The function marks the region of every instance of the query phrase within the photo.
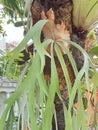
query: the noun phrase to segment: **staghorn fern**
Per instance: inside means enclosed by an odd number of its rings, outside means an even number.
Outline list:
[[[15,101],[17,101],[25,91],[27,95],[26,105],[28,105],[29,115],[28,114],[29,119],[27,119],[27,126],[31,127],[31,130],[50,130],[51,128],[52,117],[55,112],[54,104],[54,100],[55,94],[56,92],[59,96],[61,98],[59,91],[58,77],[56,68],[53,53],[51,49],[51,56],[46,52],[45,47],[48,43],[52,46],[53,46],[53,42],[52,40],[48,40],[43,42],[45,44],[41,44],[40,37],[42,28],[47,21],[41,20],[36,25],[31,28],[23,40],[17,48],[12,52],[12,56],[9,64],[7,69],[7,73],[9,73],[10,68],[14,60],[17,56],[20,51],[24,48],[29,40],[32,39],[34,40],[34,44],[36,49],[36,54],[30,59],[29,68],[27,67],[25,75],[23,71],[20,77],[21,77],[19,81],[18,87],[14,94],[7,100],[4,102],[6,105],[6,109],[2,116],[0,120],[0,130],[3,130],[4,128],[5,121],[9,111],[13,105]],[[73,58],[72,55],[67,48],[63,47],[60,43],[54,44],[54,47],[57,55],[62,67],[66,81],[69,87],[69,108],[67,111],[65,106],[64,104],[64,108],[66,123],[66,130],[73,130],[73,129],[77,130],[81,129],[83,130],[87,130],[86,124],[85,123],[86,119],[89,120],[89,117],[86,117],[86,116],[81,98],[82,98],[81,86],[84,84],[88,91],[89,89],[89,84],[88,80],[89,74],[89,62],[90,60],[87,54],[80,46],[73,42],[69,41],[66,42],[68,42],[77,48],[81,51],[83,56],[84,56],[84,63],[82,69],[78,72]],[[75,81],[73,85],[75,87],[71,88],[71,83],[69,77],[68,72],[64,63],[64,60],[62,56],[59,47],[60,46],[63,48],[65,52],[68,56],[70,60],[74,70],[76,77]],[[45,63],[45,58],[46,54],[51,60],[51,77],[50,81],[47,86],[43,74],[43,70]],[[41,105],[43,119],[39,127],[37,124],[37,120],[38,118],[36,117],[35,110],[37,109],[41,110],[35,96],[36,85],[36,81],[39,88],[40,101],[39,101]],[[84,24],[86,19],[89,14],[90,8],[89,10],[86,14],[86,16],[83,16],[82,12],[79,12],[79,16],[73,15],[74,20],[73,20],[76,27],[79,28],[81,24],[81,26],[84,30],[88,29],[90,22],[87,26],[82,24],[81,19],[84,19]],[[77,111],[73,117],[71,117],[71,109],[73,105],[73,101],[77,90],[78,90],[79,99],[78,102],[80,105]],[[97,77],[94,77],[92,82],[95,86],[96,88],[98,82],[96,78]],[[75,5],[79,2],[75,1],[73,2],[74,6],[74,9],[75,7],[79,7]],[[81,81],[83,77],[84,75],[85,81],[87,83],[81,82]],[[22,126],[24,123],[19,120],[18,124],[23,123]],[[84,9],[83,2],[82,4],[81,11],[83,6]],[[75,12],[76,13],[77,13],[79,9],[77,9]],[[47,101],[45,98],[43,97],[47,97]],[[21,106],[22,104],[19,105],[22,110]],[[44,103],[45,107],[42,107]],[[22,118],[26,118],[23,116],[22,114]],[[95,85],[95,81],[96,81],[96,85]],[[25,100],[24,102],[23,104],[25,104]],[[80,5],[81,7],[81,2]],[[86,10],[86,5],[85,8]]]
[[[0,119],[0,130],[4,130],[5,121],[8,114],[15,102],[19,101],[19,98],[25,94],[27,100],[23,100],[23,103],[20,103],[19,106],[20,111],[19,112],[19,117],[18,124],[17,128],[19,129],[19,123],[22,127],[24,124],[29,127],[29,130],[49,130],[51,129],[52,121],[52,117],[55,112],[54,101],[55,97],[55,93],[57,93],[62,100],[61,95],[59,91],[59,87],[57,70],[55,64],[53,53],[53,46],[54,46],[57,55],[64,73],[64,75],[66,79],[67,84],[69,87],[69,108],[67,111],[65,105],[64,106],[65,115],[66,123],[66,130],[72,130],[73,128],[77,128],[74,130],[78,130],[82,127],[83,130],[87,130],[86,124],[85,123],[86,119],[85,117],[85,113],[82,100],[81,99],[82,96],[81,87],[84,83],[80,82],[84,75],[86,83],[85,86],[88,89],[89,82],[88,81],[89,62],[90,60],[87,54],[80,46],[73,42],[69,41],[66,42],[68,42],[77,48],[81,51],[84,57],[84,63],[83,67],[79,73],[77,70],[76,65],[71,53],[68,49],[60,44],[60,40],[57,44],[53,44],[53,40],[50,40],[44,41],[44,44],[41,44],[40,37],[42,28],[47,22],[47,20],[41,20],[31,28],[21,43],[15,49],[12,53],[12,56],[9,64],[7,70],[8,73],[13,62],[23,47],[25,47],[29,39],[33,39],[36,50],[36,54],[30,59],[30,63],[28,63],[21,74],[18,85],[18,87],[15,92],[15,93],[12,94],[10,98],[3,102],[6,104],[6,108],[1,118]],[[72,89],[71,86],[71,80],[70,82],[68,71],[64,62],[61,51],[59,48],[59,46],[63,48],[65,52],[68,56],[71,63],[76,76],[76,78]],[[47,86],[45,81],[43,71],[45,63],[45,57],[46,55],[50,58],[51,62],[51,76],[50,81]],[[79,96],[79,101],[80,105],[77,111],[77,114],[72,117],[71,116],[71,109],[73,105],[73,101],[77,91]],[[42,120],[39,125],[37,125],[37,121],[39,117],[40,116],[37,116],[35,110],[40,111],[41,108],[42,110]],[[51,56],[46,52],[45,48],[49,43],[52,47],[51,52]],[[36,94],[40,96],[36,98],[35,93],[36,89],[36,85],[38,86],[39,90],[39,94]],[[23,104],[26,104],[27,108],[28,108],[26,113],[22,112],[26,108],[24,108]],[[23,115],[27,113],[28,119],[24,119],[27,118]],[[22,122],[20,117],[22,113],[22,119],[23,117]],[[76,122],[73,121],[76,120]],[[20,128],[22,130],[23,126],[22,128]],[[12,127],[11,125],[10,128]]]

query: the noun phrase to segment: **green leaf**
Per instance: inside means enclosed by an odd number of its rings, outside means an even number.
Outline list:
[[[43,27],[48,21],[46,20],[41,20],[35,25],[37,26],[34,26],[33,30],[32,34],[33,32],[33,38],[35,47],[39,54],[41,58],[41,72],[43,71],[43,67],[42,66],[46,65],[45,64],[45,56],[46,54],[49,58],[50,56],[46,50],[45,49],[43,45],[43,43],[42,45],[40,40],[41,32],[41,31]],[[40,48],[41,48],[41,49],[40,50]]]
[[[25,21],[25,23],[22,21],[18,21],[14,23],[14,26],[19,27],[23,26],[27,23]]]
[[[98,87],[98,72],[96,71],[94,71],[93,76],[91,80],[91,83],[95,84],[94,85],[94,87]]]
[[[58,77],[58,76],[55,63],[53,53],[53,44],[51,44],[51,76],[50,83],[51,81],[49,88],[49,93],[47,98],[49,99],[47,99],[46,108],[43,116],[41,128],[39,129],[43,130],[47,130],[45,129],[50,130],[52,126],[52,119],[55,107],[54,106],[54,101],[55,95],[57,91],[59,86]]]
[[[68,57],[70,62],[71,62],[72,67],[74,71],[75,76],[77,76],[78,71],[76,65],[75,61],[70,51],[63,45],[62,46],[62,42],[60,45],[60,41],[57,43],[61,48],[62,48],[65,54],[67,54]],[[63,39],[64,40],[60,40],[62,41],[65,42],[67,41]],[[70,44],[69,42],[68,44]]]
[[[87,38],[92,38],[92,36],[95,40],[96,38],[95,31],[93,29],[87,34]]]
[[[95,1],[95,3],[93,3],[93,5],[92,4],[93,1],[91,0],[91,2],[89,2],[88,8],[90,9],[88,10],[88,15],[86,16],[85,26],[86,28],[90,28],[91,29],[90,27],[91,27],[93,24],[95,24],[94,26],[97,24],[96,21],[98,22],[98,1],[97,0],[96,1],[94,0]],[[96,24],[95,23],[96,23]]]
[[[96,0],[80,0],[76,1],[78,0],[73,0],[73,22],[76,28],[79,28],[77,29],[82,28],[84,30],[88,30],[94,28],[98,22],[98,14],[97,16],[98,12],[98,1]]]
[[[81,88],[80,86],[78,89],[78,100],[79,106],[77,112],[78,112],[77,117],[80,128],[81,126],[83,130],[88,130],[88,129],[86,125],[86,121],[84,108],[82,98],[81,99],[82,95]]]
[[[35,47],[41,58],[41,70],[42,72],[43,68],[42,66],[46,65],[45,64],[45,59],[44,61],[45,57],[44,59],[45,55],[46,55],[50,57],[50,56],[47,52],[44,47],[41,43],[40,39],[41,33],[41,31],[43,27],[47,22],[47,20],[41,20],[33,26],[28,32],[20,44],[11,52],[12,56],[10,62],[7,67],[7,73],[9,73],[10,68],[14,60],[15,58],[16,60],[16,57],[19,53],[26,45],[30,39],[33,39]]]
[[[78,0],[73,0],[73,22],[74,24],[77,28],[82,27],[84,26],[87,13],[87,7],[89,3],[89,0],[84,1],[86,0],[80,0],[76,1]]]
[[[25,8],[24,12],[25,14],[30,12],[30,9],[32,1],[30,0],[26,0],[25,3]]]
[[[14,107],[12,106],[10,110],[9,114],[6,125],[6,129],[8,130],[12,130],[14,125],[15,125],[15,118],[14,111]]]
[[[9,104],[4,111],[2,117],[0,119],[0,130],[4,130],[5,122],[6,119],[9,111],[11,107],[11,105]]]
[[[67,67],[63,58],[60,50],[58,46],[55,44],[55,49],[56,53],[61,65],[62,69],[64,73],[64,77],[65,77],[68,88],[68,92],[70,96],[72,86],[71,83],[68,71]]]
[[[96,47],[91,48],[89,51],[90,54],[94,54],[94,55],[98,56],[98,46],[94,46]]]
[[[28,95],[28,99],[29,113],[31,125],[31,129],[34,130],[32,129],[37,130],[38,130],[37,121],[35,114],[34,110],[35,112],[35,106],[34,101],[35,103],[35,99],[34,96],[35,98],[34,93],[34,84],[33,84],[31,89],[29,91]]]
[[[43,91],[48,97],[48,87],[44,78],[44,75],[40,73],[39,74],[37,77],[39,85],[41,90],[43,90]]]

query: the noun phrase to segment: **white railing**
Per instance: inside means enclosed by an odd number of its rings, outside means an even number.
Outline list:
[[[10,97],[10,96],[16,89],[17,85],[16,81],[10,80],[9,80],[5,77],[0,76],[0,118],[2,114],[5,109],[5,105],[3,103],[6,99]],[[16,107],[16,109],[17,109],[17,108]]]

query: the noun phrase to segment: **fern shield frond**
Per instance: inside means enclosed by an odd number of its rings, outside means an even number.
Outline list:
[[[73,23],[75,27],[79,29],[80,28],[82,28],[82,30],[88,30],[94,27],[98,22],[98,0],[85,0],[87,1],[83,0],[77,0],[79,1],[73,0]]]

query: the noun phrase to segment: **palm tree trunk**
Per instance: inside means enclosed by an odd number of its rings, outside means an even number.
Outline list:
[[[83,32],[80,28],[80,30],[77,30],[74,26],[72,22],[72,1],[70,0],[37,0],[33,0],[33,2],[31,8],[32,17],[33,23],[34,24],[39,20],[41,19],[41,15],[40,15],[43,10],[44,10],[45,14],[51,7],[53,9],[55,16],[55,24],[60,24],[62,20],[63,21],[64,21],[65,26],[68,31],[69,31],[71,38],[71,40],[79,44],[84,48],[85,44],[84,45],[85,37],[87,32]],[[59,80],[61,94],[63,101],[67,108],[68,108],[68,101],[69,103],[68,94],[68,90],[66,85],[66,81],[63,74],[60,64],[56,56],[55,55],[55,60],[57,68]],[[65,122],[64,115],[63,107],[62,103],[57,95],[55,97],[55,101],[54,101],[57,118],[58,130],[64,130],[65,126]],[[70,49],[72,52],[74,58],[76,62],[79,71],[79,68],[80,70],[83,64],[83,57],[82,57],[80,52],[73,47],[70,47]],[[75,78],[74,73],[72,69],[72,67],[69,61],[67,56],[65,54],[64,56],[64,60],[67,66],[72,84],[73,84]],[[46,80],[48,80],[51,74],[50,64],[50,60],[47,56],[46,59],[46,64],[44,69],[44,73],[46,78]],[[56,130],[55,126],[55,122],[53,117],[52,128],[52,130]]]

